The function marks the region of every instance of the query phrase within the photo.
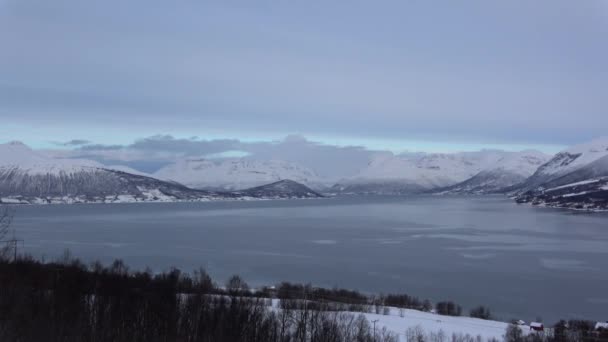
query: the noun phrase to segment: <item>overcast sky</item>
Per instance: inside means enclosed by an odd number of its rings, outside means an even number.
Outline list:
[[[36,147],[78,148],[85,144],[128,145],[147,137],[170,134],[175,139],[231,140],[251,143],[277,141],[290,134],[301,134],[322,145],[359,146],[369,149],[445,151],[478,149],[484,147],[512,149],[534,148],[549,152],[603,135],[608,127],[608,0],[404,1],[126,1],[0,0],[0,141],[19,139]]]

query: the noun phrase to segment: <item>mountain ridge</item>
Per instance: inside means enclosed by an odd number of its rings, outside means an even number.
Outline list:
[[[53,158],[32,150],[23,143],[12,142],[7,144],[0,144],[0,203],[27,204],[76,203],[104,203],[149,202],[200,201],[232,199],[269,198],[262,190],[254,193],[243,194],[226,191],[210,191],[190,188],[177,182],[163,181],[141,173],[136,174],[128,172],[130,168],[106,166],[94,161],[79,159],[71,159]],[[286,190],[279,198],[302,198],[307,196],[301,193],[291,196]],[[272,197],[277,197],[273,192]]]
[[[517,189],[513,191],[512,195],[518,203],[528,203],[534,205],[585,210],[608,210],[608,156],[608,138],[600,138],[584,144],[577,145],[558,153],[551,160],[544,164],[527,180]]]
[[[540,165],[550,157],[538,151],[529,150],[520,152],[510,152],[494,150],[484,150],[476,152],[465,152],[450,154],[416,154],[404,156],[383,156],[370,162],[367,168],[352,178],[343,180],[334,186],[332,190],[344,193],[385,194],[408,194],[425,193],[439,191],[456,191],[452,187],[462,184],[462,188],[459,192],[466,193],[470,190],[463,191],[466,182],[476,182],[474,177],[481,178],[484,171],[494,171],[485,175],[484,179],[488,180],[490,175],[494,175],[494,183],[499,183],[492,188],[499,188],[506,187],[525,180]],[[491,192],[496,189],[492,189],[483,192]]]

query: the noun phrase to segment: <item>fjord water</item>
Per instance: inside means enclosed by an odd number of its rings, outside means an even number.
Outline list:
[[[187,272],[203,266],[218,280],[224,280],[233,274],[241,274],[251,285],[274,284],[280,281],[309,282],[317,286],[336,286],[374,293],[400,292],[434,300],[453,300],[467,308],[480,304],[489,306],[498,318],[531,320],[540,315],[549,324],[560,318],[608,319],[608,214],[586,213],[518,205],[503,197],[354,197],[311,200],[227,202],[18,206],[14,225],[27,253],[50,260],[58,258],[66,248],[86,261],[99,260],[107,263],[117,257],[125,260],[131,268],[161,270],[175,266]]]

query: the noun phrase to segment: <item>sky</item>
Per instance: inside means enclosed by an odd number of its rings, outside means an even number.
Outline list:
[[[530,148],[552,153],[566,146],[604,136],[608,125],[608,0],[410,1],[164,1],[0,0],[0,142],[19,139],[34,147],[76,150],[115,151],[154,140],[157,153],[192,153],[175,149],[175,141],[204,141],[209,143],[235,140],[248,146],[273,146],[294,136],[310,145],[342,151],[369,150],[447,152],[493,148],[517,150]],[[250,148],[224,146],[213,155],[252,153]],[[254,153],[268,156],[272,148]]]

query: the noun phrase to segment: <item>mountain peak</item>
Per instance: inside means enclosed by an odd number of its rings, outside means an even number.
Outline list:
[[[39,161],[45,159],[38,154],[29,147],[23,143],[19,141],[12,141],[4,144],[0,144],[0,165],[15,164],[22,164],[28,161],[33,161],[31,160]]]
[[[24,143],[20,141],[14,140],[1,145],[7,147],[12,150],[16,150],[18,149],[31,151],[31,148]]]

